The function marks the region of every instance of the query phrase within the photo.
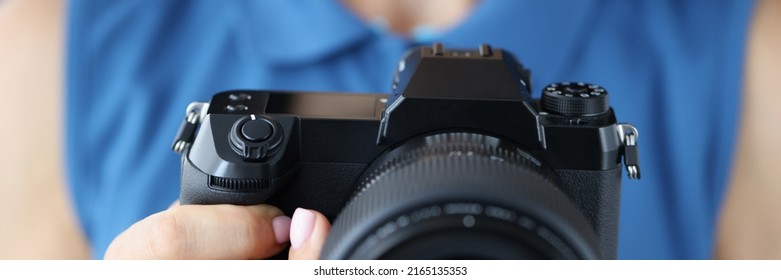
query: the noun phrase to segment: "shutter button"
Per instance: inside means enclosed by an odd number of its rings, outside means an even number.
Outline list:
[[[269,122],[264,119],[256,119],[254,120],[250,120],[243,124],[241,131],[243,137],[250,141],[256,142],[265,140],[269,138],[273,133],[273,127]]]

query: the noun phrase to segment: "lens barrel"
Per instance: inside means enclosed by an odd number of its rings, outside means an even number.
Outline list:
[[[395,148],[377,159],[363,178],[352,199],[338,216],[334,223],[321,255],[325,259],[594,259],[600,256],[594,231],[575,205],[557,186],[558,180],[554,172],[548,169],[537,159],[520,148],[502,139],[477,133],[456,133],[450,132],[415,138]]]

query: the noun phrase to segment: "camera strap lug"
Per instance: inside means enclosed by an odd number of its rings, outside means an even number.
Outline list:
[[[183,122],[180,126],[172,145],[172,148],[176,153],[181,154],[185,149],[191,145],[194,140],[198,126],[202,122],[205,117],[209,107],[209,103],[203,102],[193,102],[188,105]]]
[[[632,124],[620,123],[617,126],[617,132],[623,148],[623,160],[626,167],[628,177],[631,179],[640,179],[639,152],[637,141],[639,137],[639,132]]]

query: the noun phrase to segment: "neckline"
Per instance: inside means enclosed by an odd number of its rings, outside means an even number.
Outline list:
[[[444,30],[437,30],[427,25],[418,25],[413,28],[412,36],[408,36],[403,34],[392,32],[387,28],[387,24],[381,21],[366,21],[347,6],[337,0],[325,1],[332,5],[334,9],[339,10],[345,17],[349,17],[352,21],[359,22],[367,30],[378,36],[388,37],[398,41],[401,41],[407,44],[429,44],[443,39],[450,36],[450,34],[466,26],[475,21],[476,15],[482,14],[488,3],[493,3],[497,1],[485,0],[479,0],[474,3],[470,11],[457,23],[451,27]]]
[[[349,7],[337,0],[325,1],[333,5],[345,15],[362,24],[365,28],[380,36],[390,37],[411,44],[429,44],[446,37],[455,30],[457,30],[475,20],[475,15],[481,13],[481,11],[488,2],[495,2],[488,0],[477,0],[466,15],[457,22],[448,28],[444,29],[440,29],[424,24],[417,25],[413,27],[409,34],[404,34],[396,32],[392,32],[388,26],[388,23],[382,17],[375,20],[365,20]]]

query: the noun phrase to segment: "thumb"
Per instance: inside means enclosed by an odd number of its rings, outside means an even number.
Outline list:
[[[289,259],[319,259],[320,253],[330,228],[330,224],[327,218],[322,214],[316,211],[302,208],[298,208],[294,213],[291,223],[290,232],[290,237],[291,247],[289,251]]]

